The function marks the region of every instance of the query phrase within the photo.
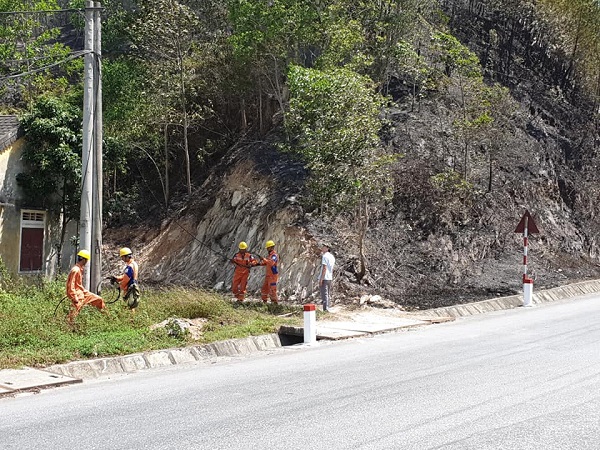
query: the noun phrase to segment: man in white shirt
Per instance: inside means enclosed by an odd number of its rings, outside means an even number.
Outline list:
[[[326,244],[321,244],[321,250],[322,256],[321,269],[319,277],[319,285],[321,298],[323,307],[323,311],[328,311],[330,306],[331,286],[333,275],[333,270],[335,263],[335,258],[330,252],[330,247]]]

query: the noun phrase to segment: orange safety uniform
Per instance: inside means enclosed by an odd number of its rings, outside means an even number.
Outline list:
[[[267,258],[263,258],[261,265],[265,265],[266,267],[265,279],[261,291],[261,295],[263,302],[267,302],[269,297],[273,303],[278,303],[277,290],[277,285],[279,274],[278,266],[279,264],[279,257],[275,251],[276,250],[270,250]]]
[[[235,254],[231,261],[235,266],[232,284],[232,290],[233,294],[239,301],[243,301],[245,297],[248,278],[250,273],[250,268],[257,265],[258,262],[250,253],[241,251]]]
[[[132,258],[130,258],[125,267],[122,274],[115,277],[118,283],[123,294],[127,293],[131,285],[137,282],[138,278],[138,270],[139,270],[137,262]]]
[[[68,315],[68,319],[71,323],[78,315],[82,307],[89,304],[100,310],[105,310],[105,303],[101,297],[85,289],[82,282],[83,272],[83,267],[78,263],[73,266],[68,276],[66,284],[66,289],[67,297],[72,301],[72,308]]]

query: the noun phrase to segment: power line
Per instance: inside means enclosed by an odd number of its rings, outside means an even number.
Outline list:
[[[87,9],[83,8],[68,8],[70,9],[46,10],[40,10],[18,11],[0,11],[0,15],[4,15],[5,16],[10,15],[14,16],[15,15],[33,15],[43,13],[47,14],[51,13],[72,12],[83,12]],[[103,8],[88,8],[94,10],[103,10]]]
[[[75,52],[70,56],[54,63],[43,66],[39,68],[28,71],[10,75],[4,77],[0,77],[0,82],[25,76],[40,72],[59,65],[64,63],[81,57],[89,53],[93,53],[93,51],[87,50],[83,50]]]

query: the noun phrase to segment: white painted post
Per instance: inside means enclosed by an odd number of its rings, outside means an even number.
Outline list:
[[[523,234],[524,242],[523,267],[523,306],[528,307],[532,306],[531,301],[532,301],[533,287],[533,280],[527,276],[527,267],[528,245],[528,217],[526,216],[525,218]]]
[[[534,234],[539,233],[539,230],[533,218],[527,210],[526,210],[515,230],[515,233],[523,233],[523,271],[522,275],[523,291],[523,306],[527,307],[532,306],[533,286],[533,282],[534,280],[527,275],[528,261],[528,237],[529,233]]]
[[[523,283],[523,305],[524,307],[528,307],[532,306],[531,301],[532,303],[533,285],[533,279],[527,278],[526,278]]]
[[[304,307],[304,344],[312,344],[316,343],[316,304],[305,304]]]

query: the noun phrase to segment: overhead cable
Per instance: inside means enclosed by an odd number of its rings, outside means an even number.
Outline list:
[[[68,57],[54,63],[43,66],[39,68],[30,70],[30,71],[13,74],[6,76],[0,78],[0,82],[25,76],[40,72],[59,65],[72,60],[79,58],[84,55],[90,53],[94,52],[90,50],[81,50],[74,53]]]

